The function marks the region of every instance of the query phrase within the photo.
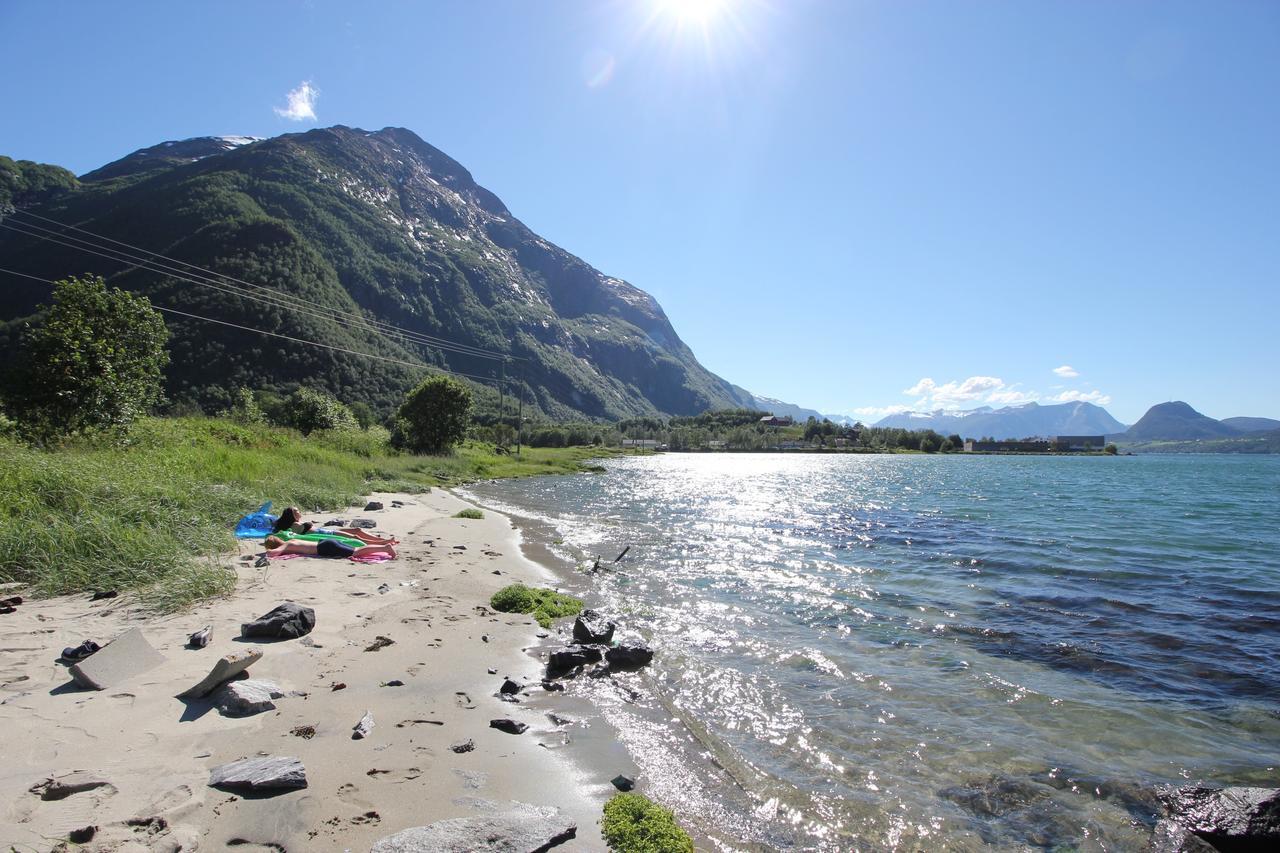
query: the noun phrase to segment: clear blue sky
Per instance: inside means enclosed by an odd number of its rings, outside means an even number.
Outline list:
[[[1128,423],[1155,402],[1183,398],[1209,416],[1280,415],[1280,2],[871,2],[800,0],[481,2],[108,3],[8,0],[0,5],[0,153],[85,171],[157,141],[209,134],[272,135],[334,124],[408,127],[463,163],[533,229],[593,264],[654,294],[704,365],[755,392],[836,413],[873,414],[880,407],[1093,396]],[[315,90],[314,119],[282,117],[288,94],[307,80]]]

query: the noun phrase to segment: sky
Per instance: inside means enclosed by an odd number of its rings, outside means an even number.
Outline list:
[[[1212,2],[757,0],[546,0],[542,2],[78,2],[7,0],[0,4],[0,154],[61,165],[81,173],[159,141],[205,135],[269,136],[322,126],[407,127],[461,162],[530,228],[602,270],[652,293],[704,366],[755,393],[866,421],[893,410],[1087,400],[1131,424],[1152,404],[1180,398],[1212,417],[1280,415],[1280,3],[1258,0]]]

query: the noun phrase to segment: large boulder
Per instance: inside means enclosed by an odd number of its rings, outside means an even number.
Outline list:
[[[229,682],[223,685],[213,697],[213,702],[223,715],[238,717],[251,715],[274,709],[276,707],[273,701],[286,695],[275,683],[261,680],[246,679]]]
[[[650,647],[643,643],[627,643],[618,645],[607,650],[605,654],[605,658],[611,666],[622,668],[632,668],[646,665],[651,662],[654,653]]]
[[[491,851],[495,853],[541,853],[576,837],[576,824],[561,815],[558,809],[526,807],[506,813],[443,820],[426,826],[407,829],[379,840],[371,849],[371,853],[470,853],[474,851]]]
[[[211,769],[209,785],[214,787],[247,790],[295,789],[307,787],[305,768],[298,758],[277,756],[245,759],[217,766]]]
[[[1190,786],[1160,790],[1159,797],[1168,817],[1158,825],[1153,845],[1158,850],[1194,850],[1203,849],[1199,842],[1205,842],[1213,848],[1221,850],[1280,849],[1280,789],[1251,787],[1207,788]]]
[[[315,613],[312,608],[304,607],[291,601],[286,601],[258,619],[241,625],[241,637],[261,637],[285,639],[295,639],[310,633],[315,625]]]
[[[590,646],[571,646],[551,652],[548,658],[547,670],[549,674],[563,672],[591,663],[600,661],[603,656],[600,649]]]
[[[611,642],[616,628],[615,623],[604,618],[602,614],[594,610],[589,609],[583,611],[575,620],[573,627],[573,637],[576,642],[590,644],[595,643],[606,644]]]

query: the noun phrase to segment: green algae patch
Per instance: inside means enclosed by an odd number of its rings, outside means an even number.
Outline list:
[[[496,611],[529,614],[544,628],[551,628],[551,620],[576,615],[583,610],[583,602],[579,599],[545,588],[531,588],[521,584],[514,584],[503,588],[491,597],[490,604]]]
[[[656,804],[643,795],[634,793],[622,793],[611,798],[603,807],[602,832],[605,840],[611,850],[621,853],[693,853],[694,847],[691,837],[676,822],[672,812]]]
[[[468,508],[459,511],[452,516],[454,518],[479,520],[484,518],[484,513],[480,510],[472,508]]]

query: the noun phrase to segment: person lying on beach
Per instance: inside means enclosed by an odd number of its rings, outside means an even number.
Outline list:
[[[395,544],[399,541],[392,537],[378,537],[358,528],[325,528],[316,526],[313,522],[302,522],[301,513],[297,507],[290,506],[283,511],[273,526],[272,535],[287,533],[302,535],[316,533],[335,533],[351,539],[356,539],[366,544]]]
[[[269,536],[265,541],[267,557],[277,557],[289,554],[296,554],[300,556],[311,556],[341,558],[360,558],[381,555],[394,559],[397,555],[393,546],[388,544],[367,545],[357,548],[333,539],[322,539],[318,541],[296,540],[285,541],[276,536]]]
[[[284,541],[298,540],[309,541],[318,541],[322,539],[335,539],[357,547],[364,545],[392,545],[399,544],[399,540],[394,537],[382,537],[371,534],[364,530],[358,529],[349,529],[313,528],[309,533],[295,533],[288,531],[282,531],[272,534]]]

